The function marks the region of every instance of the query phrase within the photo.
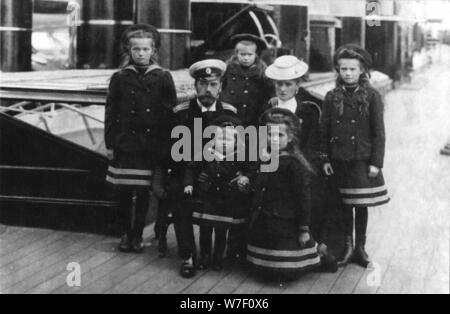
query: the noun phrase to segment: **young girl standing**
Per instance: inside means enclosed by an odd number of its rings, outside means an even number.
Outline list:
[[[176,92],[171,74],[158,66],[155,61],[155,57],[160,44],[160,37],[158,32],[152,25],[133,25],[122,36],[122,47],[124,54],[124,61],[123,68],[112,76],[110,83],[106,106],[105,119],[105,142],[110,163],[106,180],[114,186],[116,199],[118,204],[119,219],[122,236],[119,251],[141,253],[144,247],[142,238],[146,215],[149,205],[149,189],[151,185],[154,171],[168,156],[169,147],[166,147],[170,141],[170,130],[172,115],[172,107],[176,105]],[[132,202],[136,195],[136,206],[134,216],[132,210]]]
[[[301,131],[299,147],[314,169],[315,174],[312,177],[311,189],[312,205],[311,231],[319,245],[319,252],[327,258],[323,258],[322,268],[333,272],[337,271],[337,266],[335,258],[330,254],[327,246],[330,217],[329,209],[326,205],[326,182],[325,178],[321,173],[321,168],[323,163],[320,151],[320,126],[321,108],[314,102],[309,100],[310,98],[306,91],[301,86],[301,78],[307,73],[309,69],[308,65],[294,56],[281,56],[266,70],[266,76],[274,81],[276,90],[276,97],[270,100],[269,107],[287,109],[297,116],[301,124]]]
[[[274,158],[279,158],[279,168],[274,172],[261,172],[257,176],[254,188],[255,192],[249,230],[249,239],[247,259],[256,269],[262,271],[262,274],[289,279],[320,266],[320,259],[317,249],[317,244],[310,234],[311,198],[311,181],[312,167],[300,151],[299,146],[301,127],[299,119],[291,112],[285,109],[275,108],[265,113],[263,117],[263,124],[268,126],[269,132],[270,155]]]
[[[366,268],[370,262],[368,255],[365,250],[366,236],[368,220],[368,207],[380,206],[390,201],[382,172],[384,162],[385,144],[384,106],[381,95],[369,83],[369,72],[372,61],[370,54],[361,47],[354,45],[347,45],[338,49],[335,56],[335,64],[338,74],[337,87],[327,94],[324,104],[324,110],[322,124],[322,149],[329,159],[324,166],[324,170],[327,176],[335,175],[343,202],[344,212],[344,224],[346,240],[345,252],[340,264],[345,265],[354,262]],[[355,220],[356,248],[353,240],[354,208],[356,215]]]

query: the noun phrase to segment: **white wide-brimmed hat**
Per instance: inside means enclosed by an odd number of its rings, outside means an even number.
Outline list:
[[[281,81],[294,80],[299,78],[305,75],[309,70],[309,66],[304,62],[298,59],[296,56],[287,55],[277,58],[273,64],[267,68],[266,72],[266,76],[272,80]]]

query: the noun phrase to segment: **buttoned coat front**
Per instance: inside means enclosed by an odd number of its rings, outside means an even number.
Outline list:
[[[224,76],[223,85],[223,91],[221,97],[222,100],[236,107],[238,111],[238,116],[245,126],[254,125],[258,125],[258,120],[270,98],[274,93],[273,83],[266,77],[264,73],[266,66],[258,59],[254,65],[247,69],[242,67],[235,57],[229,62],[227,70]]]
[[[171,74],[153,64],[144,74],[140,74],[132,65],[114,74],[111,78],[105,113],[105,142],[107,148],[129,153],[144,152],[160,155],[165,158],[170,140],[170,129],[173,124],[173,109],[177,102],[176,90]]]
[[[344,87],[338,87],[327,94],[324,104],[321,128],[321,149],[331,160],[348,161],[368,161],[371,165],[382,168],[384,164],[385,146],[384,106],[381,94],[371,86],[359,87],[356,91],[352,92],[346,91]],[[340,99],[335,95],[343,95],[342,113],[339,105]],[[367,104],[366,110],[362,102],[365,97]]]

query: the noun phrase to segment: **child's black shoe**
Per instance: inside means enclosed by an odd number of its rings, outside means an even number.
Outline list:
[[[132,250],[131,242],[127,234],[126,234],[122,236],[121,241],[118,247],[119,251],[125,253],[130,253]]]
[[[327,246],[324,244],[320,244],[318,247],[318,252],[320,256],[321,260],[321,265],[318,271],[323,272],[336,273],[338,270],[338,264],[334,255],[329,251]]]
[[[192,259],[191,259],[183,262],[183,263],[180,270],[180,275],[184,278],[188,279],[192,278],[196,276],[196,269],[194,264],[192,261]]]
[[[132,241],[132,251],[135,253],[139,254],[143,252],[145,247],[144,243],[142,238],[138,238]]]
[[[321,263],[320,270],[321,272],[336,273],[338,270],[338,265],[336,259],[333,255],[329,254],[321,257]]]
[[[159,257],[162,258],[166,257],[167,255],[168,246],[167,243],[167,239],[164,237],[160,237],[158,241],[158,247]]]
[[[199,262],[198,269],[202,271],[206,270],[210,267],[210,263],[211,257],[208,255],[202,255]]]
[[[223,269],[223,260],[215,259],[212,264],[212,270],[214,271],[221,272]]]

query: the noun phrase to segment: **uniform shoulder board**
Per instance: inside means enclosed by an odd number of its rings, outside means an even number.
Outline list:
[[[232,111],[233,113],[237,114],[238,112],[238,111],[233,105],[223,102],[222,101],[222,106],[224,110]]]
[[[175,114],[188,109],[190,105],[190,102],[185,102],[177,106],[173,109],[173,111]]]

